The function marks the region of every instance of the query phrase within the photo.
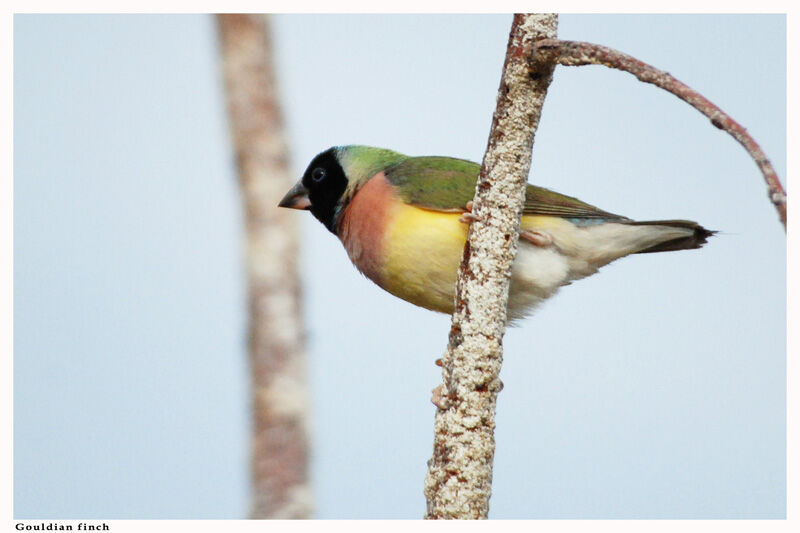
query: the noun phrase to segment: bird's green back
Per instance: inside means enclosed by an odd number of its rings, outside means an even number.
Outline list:
[[[466,160],[435,156],[406,158],[386,168],[385,173],[388,181],[398,189],[402,198],[406,203],[427,209],[451,212],[464,211],[466,204],[473,199],[480,169],[480,165]],[[575,198],[560,194],[541,187],[527,185],[523,215],[546,215],[567,218],[592,218],[625,220],[625,218],[602,210]]]

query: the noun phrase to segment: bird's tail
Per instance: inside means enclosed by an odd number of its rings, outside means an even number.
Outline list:
[[[682,250],[689,249],[696,249],[701,247],[707,242],[707,238],[717,233],[716,231],[708,230],[697,223],[692,221],[682,220],[663,220],[659,221],[626,221],[625,224],[633,226],[659,226],[665,229],[674,227],[675,231],[667,231],[663,232],[664,240],[633,253],[647,253]]]

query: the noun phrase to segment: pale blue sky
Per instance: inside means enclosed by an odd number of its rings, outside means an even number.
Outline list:
[[[15,518],[241,518],[247,513],[248,406],[240,207],[227,128],[213,17],[207,16],[16,16],[14,28],[15,288]],[[673,96],[601,67],[558,68],[547,100],[533,155],[532,181],[635,219],[690,218],[721,232],[703,250],[629,257],[566,289],[506,336],[491,514],[492,518],[779,518],[785,516],[785,239],[754,164],[739,145]],[[303,223],[303,259],[313,415],[313,484],[318,518],[419,518],[424,513],[423,480],[431,451],[434,408],[428,400],[441,375],[433,363],[446,346],[449,317],[418,309],[383,292],[357,273],[338,242],[310,216],[297,212]],[[298,177],[313,155],[333,144],[373,144],[416,155],[447,155],[480,161],[486,143],[511,16],[283,16],[274,17],[276,51],[294,169]],[[621,49],[676,75],[738,119],[759,141],[783,179],[786,175],[785,16],[580,16],[561,16],[560,37],[598,42]]]

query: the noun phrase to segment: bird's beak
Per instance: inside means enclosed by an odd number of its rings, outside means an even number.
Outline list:
[[[289,208],[301,210],[309,210],[311,207],[311,203],[308,195],[309,191],[303,186],[302,182],[298,182],[295,186],[290,189],[279,203],[279,207]]]

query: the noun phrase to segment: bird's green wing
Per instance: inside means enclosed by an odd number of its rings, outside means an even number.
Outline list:
[[[397,188],[403,200],[408,204],[427,209],[448,212],[464,212],[467,203],[473,199],[480,167],[478,164],[465,160],[433,156],[409,158],[387,168],[385,174],[389,182]],[[572,197],[566,196],[544,188],[527,185],[523,215],[545,215],[566,218],[592,218],[626,220],[624,217],[607,212]]]
[[[480,167],[474,163],[465,160],[436,156],[432,157],[413,157],[388,167],[385,171],[386,179],[398,189],[403,200],[408,204],[432,210],[463,212],[467,203],[473,199],[475,188]]]
[[[528,215],[546,215],[567,218],[592,219],[615,220],[627,220],[626,217],[607,212],[575,198],[560,194],[544,188],[528,185],[526,191],[526,196],[523,214]]]

